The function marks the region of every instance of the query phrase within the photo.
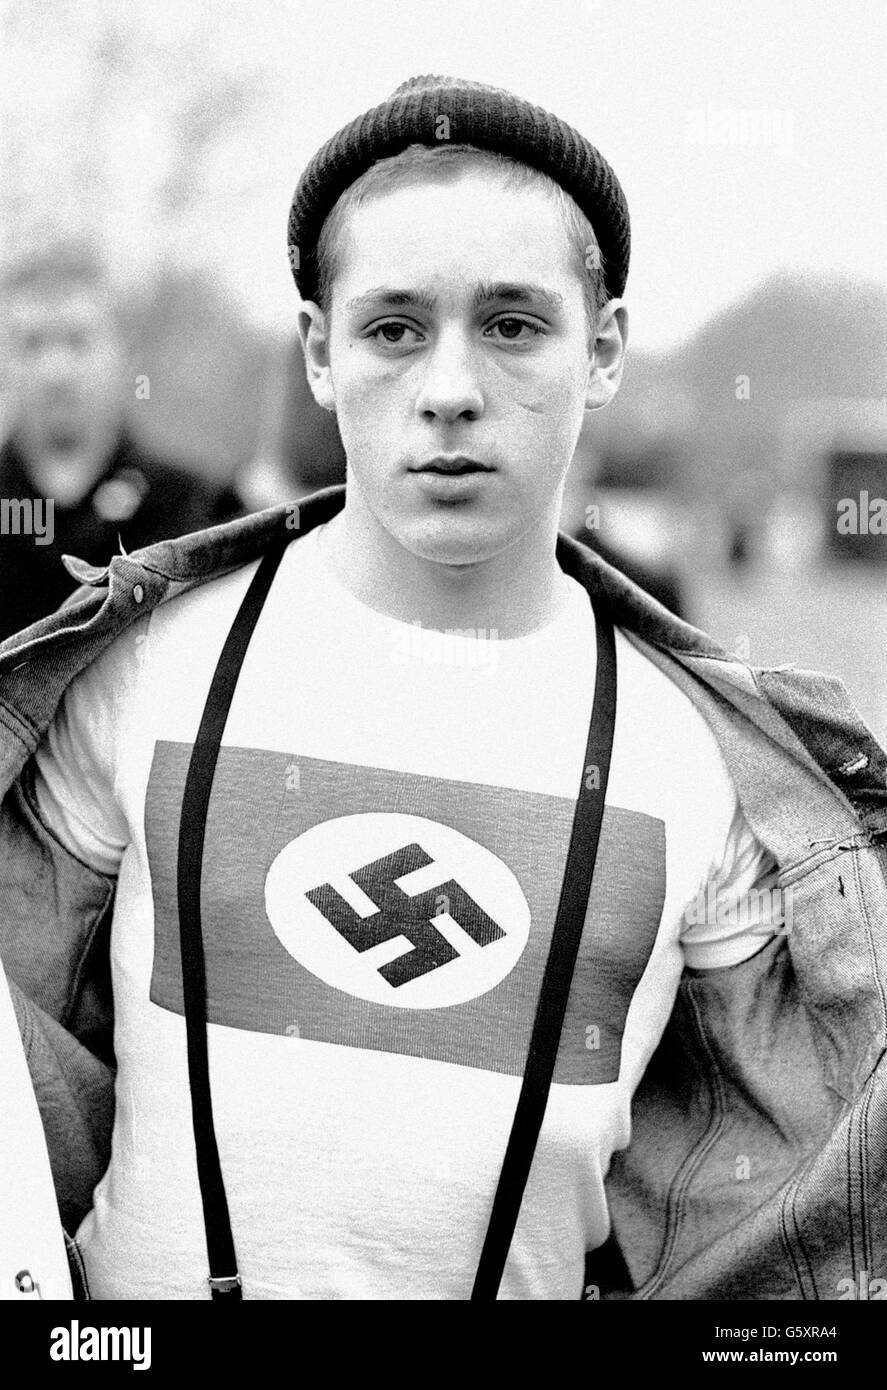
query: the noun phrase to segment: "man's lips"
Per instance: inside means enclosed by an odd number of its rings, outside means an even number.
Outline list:
[[[491,466],[466,456],[440,456],[425,463],[409,469],[413,472],[432,473],[447,475],[460,475],[480,471],[493,471]]]

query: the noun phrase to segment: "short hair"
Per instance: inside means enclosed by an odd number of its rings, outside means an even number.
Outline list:
[[[477,168],[493,169],[502,174],[507,187],[519,189],[534,186],[543,189],[559,208],[577,272],[582,282],[589,340],[593,342],[600,312],[608,301],[603,260],[592,224],[573,199],[559,184],[541,171],[502,154],[466,144],[428,146],[414,143],[398,154],[378,161],[344,191],[324,221],[317,243],[318,306],[326,312],[331,301],[332,285],[339,266],[338,260],[342,231],[349,212],[383,191],[405,185],[417,175],[440,179],[457,177],[463,170]]]

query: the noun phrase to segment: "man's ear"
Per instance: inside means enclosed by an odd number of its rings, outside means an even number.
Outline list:
[[[304,301],[297,320],[298,333],[302,345],[308,383],[316,402],[325,409],[335,411],[335,401],[330,368],[328,326],[326,316],[315,301]]]
[[[612,299],[600,310],[594,342],[586,395],[586,409],[595,410],[607,405],[614,397],[621,383],[624,359],[628,338],[628,311],[622,299]]]

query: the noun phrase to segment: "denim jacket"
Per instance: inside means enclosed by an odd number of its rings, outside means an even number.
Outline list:
[[[556,553],[562,568],[609,605],[615,624],[695,702],[717,738],[749,824],[780,865],[780,887],[792,890],[791,926],[745,962],[711,971],[685,970],[667,1029],[635,1096],[630,1147],[616,1155],[606,1181],[614,1231],[603,1258],[591,1262],[586,1297],[652,1299],[833,1299],[865,1296],[887,1272],[887,759],[834,678],[787,668],[753,669],[729,655],[707,636],[677,619],[583,545],[560,533]],[[342,509],[345,489],[339,486],[315,493],[296,508],[283,506],[112,559],[104,570],[66,560],[81,586],[60,610],[0,644],[0,941],[44,1125],[62,1218],[71,1231],[91,1204],[92,1190],[107,1165],[113,1112],[113,1061],[109,934],[116,882],[76,860],[35,816],[29,761],[69,682],[135,619],[188,589],[257,559],[284,532],[294,539]]]

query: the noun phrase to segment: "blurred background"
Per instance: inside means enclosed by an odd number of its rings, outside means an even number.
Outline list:
[[[284,224],[299,170],[327,135],[418,72],[454,73],[510,88],[567,118],[599,145],[624,184],[632,215],[633,248],[627,295],[632,327],[624,384],[613,406],[590,417],[572,467],[562,525],[620,562],[687,617],[752,664],[798,663],[839,674],[875,734],[887,741],[887,182],[885,178],[887,15],[885,0],[750,0],[724,7],[698,0],[628,0],[617,6],[582,0],[449,0],[445,3],[158,0],[144,8],[121,0],[0,0],[0,262],[11,267],[0,357],[0,498],[59,494],[56,547],[101,562],[112,536],[133,542],[297,496],[345,475],[334,421],[310,401],[294,336],[298,302],[286,258]],[[20,603],[26,566],[47,557],[12,534],[11,513],[0,513],[0,600],[10,631],[37,616]],[[107,365],[112,387],[77,424],[59,382],[86,348]],[[67,284],[41,270],[15,278],[15,265],[57,240],[99,244],[110,278],[73,252]],[[84,459],[80,490],[48,487]],[[25,396],[37,422],[27,440]]]

